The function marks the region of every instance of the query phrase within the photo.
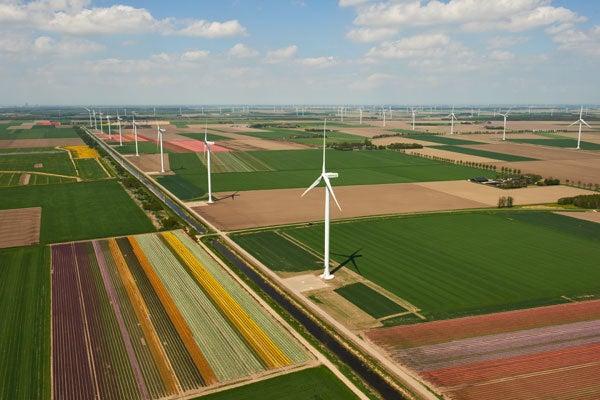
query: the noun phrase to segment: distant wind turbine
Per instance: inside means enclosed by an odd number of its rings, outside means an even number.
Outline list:
[[[504,119],[503,132],[503,136],[502,140],[505,141],[506,139],[506,127],[507,119],[509,114],[509,110],[507,110],[505,114],[498,112],[498,115],[502,116]]]
[[[571,124],[568,126],[570,126],[574,125],[578,123],[579,125],[578,140],[576,149],[580,149],[581,136],[582,128],[582,124],[584,124],[589,127],[591,128],[591,127],[582,117],[583,110],[583,106],[582,105],[580,112],[579,119]]]
[[[385,109],[382,108],[383,120],[383,125],[385,128],[386,124],[386,113]]]
[[[88,111],[89,115],[89,125],[91,129],[92,126],[92,115],[91,110],[85,107],[83,107],[84,109]]]
[[[359,118],[359,124],[362,124],[363,111],[362,108],[359,108],[360,117]]]
[[[100,117],[100,123],[101,131],[102,135],[104,133],[103,130],[103,124],[102,119],[103,115],[102,112],[99,113]]]
[[[411,108],[412,116],[412,129],[414,132],[415,128],[415,108]]]
[[[451,131],[450,133],[452,136],[453,132],[454,120],[456,120],[457,119],[454,112],[454,105],[452,108],[452,112],[447,116],[451,118]]]
[[[138,137],[137,128],[138,124],[135,120],[135,115],[133,115],[133,128],[134,132],[135,144],[136,156],[139,156],[138,145]]]
[[[161,172],[163,173],[165,172],[164,167],[164,163],[163,142],[163,134],[166,130],[161,128],[160,127],[157,120],[157,139],[159,143],[160,147],[161,168]]]
[[[118,110],[117,111],[117,118],[119,130],[119,136],[120,146],[124,145],[123,144],[122,139],[122,127],[121,123],[122,119],[119,115]]]
[[[111,130],[110,115],[106,115],[106,117],[108,124],[108,131],[109,139],[111,139]]]
[[[324,121],[323,140],[323,161],[321,174],[305,191],[301,196],[303,196],[320,183],[322,179],[325,183],[325,210],[324,256],[324,271],[322,275],[319,276],[325,279],[330,279],[334,278],[334,275],[330,273],[329,266],[330,261],[329,242],[330,214],[330,196],[333,198],[337,206],[341,212],[341,208],[336,198],[330,183],[330,179],[337,178],[339,173],[330,172],[326,172],[325,154],[326,148],[326,120]]]
[[[95,109],[92,110],[93,114],[94,124],[94,129],[97,130],[97,126],[96,113]]]
[[[207,134],[207,125],[205,121],[205,132],[204,145],[205,143],[204,149],[206,157],[207,165],[208,190],[208,203],[213,203],[212,195],[211,180],[211,164],[210,160],[211,152],[211,147],[214,143],[215,142],[208,141]]]

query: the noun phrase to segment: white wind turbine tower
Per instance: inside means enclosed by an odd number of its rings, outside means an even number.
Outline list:
[[[163,173],[165,172],[164,167],[164,162],[163,143],[163,134],[166,130],[161,128],[160,127],[157,121],[157,139],[159,142],[160,148],[161,168],[161,172]]]
[[[362,108],[359,108],[359,114],[360,112],[359,120],[359,124],[362,124],[363,111]]]
[[[502,140],[505,141],[506,139],[506,124],[509,113],[509,110],[506,110],[508,111],[504,114],[503,114],[499,112],[498,111],[498,115],[502,116],[504,119],[503,132],[503,136]]]
[[[94,125],[94,129],[97,130],[97,124],[96,113],[95,109],[93,110],[91,111],[93,111]]]
[[[106,117],[108,125],[108,131],[109,139],[111,139],[111,130],[110,115],[107,114]]]
[[[574,125],[578,123],[579,124],[579,128],[577,145],[576,149],[580,149],[581,136],[582,128],[582,124],[584,124],[589,127],[591,128],[589,124],[584,120],[583,121],[582,115],[583,111],[583,107],[581,107],[579,119],[571,124],[568,126],[570,126]]]
[[[103,127],[102,116],[103,116],[102,112],[99,113],[100,117],[100,123],[101,131],[102,135],[104,133],[103,131]]]
[[[454,112],[454,107],[453,105],[451,114],[450,114],[447,116],[451,118],[451,130],[450,134],[453,134],[454,119],[455,120],[457,119]]]
[[[135,120],[135,115],[133,115],[133,128],[134,132],[135,144],[136,156],[139,156],[138,147],[138,139],[137,128],[138,124]]]
[[[119,138],[120,146],[124,145],[123,144],[122,139],[122,127],[121,123],[122,119],[119,115],[117,110],[117,118],[119,130]]]
[[[325,133],[326,129],[326,120],[324,121],[323,144],[323,162],[321,175],[315,180],[313,184],[309,186],[301,196],[303,196],[312,189],[319,184],[322,179],[325,183],[325,219],[324,226],[325,224],[324,241],[324,271],[322,275],[319,276],[325,279],[330,279],[334,278],[329,269],[329,237],[330,215],[330,200],[329,196],[333,197],[334,201],[341,212],[341,208],[336,198],[330,183],[330,179],[339,177],[338,173],[330,172],[326,172],[325,158],[326,144],[326,137]]]
[[[83,107],[84,109],[88,111],[89,115],[89,125],[91,129],[92,126],[92,115],[91,110],[85,107]]]
[[[211,162],[210,164],[211,147],[209,147],[215,143],[207,140],[207,125],[205,122],[205,126],[204,151],[206,156],[207,166],[208,191],[208,203],[210,204],[214,202],[212,198],[211,175]]]
[[[385,128],[386,124],[386,111],[383,107],[382,109],[383,119],[383,125]]]
[[[415,128],[415,108],[411,108],[412,118],[412,129],[414,132]]]

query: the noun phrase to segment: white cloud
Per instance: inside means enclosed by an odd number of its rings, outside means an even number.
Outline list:
[[[443,24],[458,24],[462,29],[470,31],[502,30],[511,31],[521,31],[543,26],[584,20],[575,13],[563,7],[552,7],[549,0],[513,0],[493,1],[453,0],[446,3],[435,0],[424,3],[419,0],[384,2],[358,8],[354,23],[360,26],[383,27],[389,26],[396,27],[433,26]]]
[[[370,42],[377,41],[394,35],[399,31],[394,28],[362,28],[358,29],[352,30],[346,34],[346,38],[350,39],[351,41],[358,42]]]
[[[239,43],[235,45],[226,53],[231,57],[238,58],[249,58],[258,56],[259,52],[253,49],[252,49],[241,43]]]
[[[173,32],[173,34],[198,37],[211,38],[219,38],[241,36],[245,36],[247,33],[245,28],[236,20],[232,20],[224,22],[211,22],[203,20],[199,20],[190,24],[185,28]]]
[[[508,51],[499,50],[495,50],[490,53],[490,59],[498,61],[509,61],[514,59],[515,57],[516,56],[512,53]]]
[[[273,64],[281,63],[282,62],[293,59],[296,55],[298,49],[296,45],[290,45],[290,46],[271,51],[268,51],[266,56],[264,60],[266,63]]]
[[[446,54],[451,41],[447,35],[441,34],[424,34],[401,39],[393,42],[385,42],[378,46],[371,48],[367,54],[367,57],[391,58],[424,57],[437,57]]]
[[[0,31],[0,52],[18,53],[23,52],[29,49],[30,43],[30,38],[24,35],[10,32],[4,32]]]
[[[371,0],[339,0],[339,1],[338,5],[341,7],[348,7],[360,5],[364,4],[370,1]]]
[[[487,43],[487,47],[491,49],[495,49],[506,48],[521,44],[526,42],[531,39],[528,37],[506,37],[498,36],[496,37],[490,38],[485,41]]]
[[[210,52],[205,50],[188,50],[181,55],[181,59],[185,61],[193,61],[205,58],[209,55]]]
[[[58,12],[54,14],[53,18],[43,25],[42,28],[47,31],[64,33],[75,35],[103,35],[121,33],[136,33],[149,32],[154,30],[158,27],[158,23],[147,10],[121,5],[115,5],[108,8],[102,8],[84,9],[77,13],[73,14],[68,14],[64,12]]]
[[[95,52],[100,52],[105,50],[105,46],[88,40],[77,38],[67,38],[60,40],[56,40],[53,38],[46,36],[40,36],[33,41],[33,50],[38,53],[47,54],[55,54],[65,56],[77,55]]]
[[[560,50],[595,56],[600,56],[600,46],[598,45],[600,42],[600,25],[596,25],[587,31],[583,31],[571,29],[563,32],[561,32],[553,37],[553,41],[557,43]]]
[[[325,67],[332,66],[336,64],[336,59],[332,56],[327,57],[307,58],[300,60],[301,64],[310,67]]]
[[[391,75],[382,73],[373,73],[363,80],[357,79],[349,85],[354,89],[358,89],[365,90],[377,88],[385,85],[389,84],[394,81],[395,77]]]

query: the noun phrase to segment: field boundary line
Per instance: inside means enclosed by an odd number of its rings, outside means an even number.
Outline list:
[[[4,173],[9,174],[9,173],[18,174],[16,173],[21,174],[25,173],[38,175],[53,176],[72,179],[76,179],[78,183],[79,182],[83,179],[78,176],[73,176],[58,174],[41,172],[31,171],[0,171],[0,173]]]
[[[286,233],[279,230],[275,230],[274,233],[287,240],[298,247],[299,247],[307,252],[312,255],[318,258],[319,260],[324,261],[322,255],[311,248],[305,244],[299,241]]]

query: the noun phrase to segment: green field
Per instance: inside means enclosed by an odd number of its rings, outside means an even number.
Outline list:
[[[252,399],[269,400],[316,400],[321,399],[336,400],[357,399],[358,397],[346,386],[329,370],[325,367],[321,366],[284,375],[232,389],[204,396],[197,399],[208,400],[248,400]]]
[[[510,139],[511,142],[524,143],[539,145],[544,146],[566,148],[570,148],[575,149],[577,146],[577,139],[566,138],[560,139]],[[581,141],[580,145],[581,149],[588,150],[600,150],[600,144],[593,143]]]
[[[25,154],[42,153],[64,153],[64,150],[59,150],[55,148],[51,147],[33,147],[31,148],[0,148],[0,154],[9,153]]]
[[[323,260],[310,253],[273,231],[264,231],[251,234],[243,234],[231,236],[235,241],[243,247],[253,249],[253,255],[260,261],[275,271],[298,272],[309,270],[317,270],[322,268]]]
[[[92,179],[103,179],[108,177],[106,171],[101,167],[99,159],[94,158],[87,159],[74,159],[80,175],[80,177],[87,180]]]
[[[69,178],[58,176],[30,173],[29,181],[28,181],[27,185],[44,185],[53,184],[68,183],[72,183],[76,182],[76,178]],[[0,187],[5,187],[20,186],[19,182],[21,177],[23,174],[19,172],[15,173],[8,172],[0,173]]]
[[[600,225],[548,212],[475,212],[419,215],[331,224],[331,252],[336,263],[344,263],[348,258],[334,254],[350,254],[360,249],[361,258],[355,259],[359,272],[364,277],[420,308],[429,319],[439,319],[564,302],[563,296],[574,298],[588,295],[594,297],[600,295],[600,270],[597,266],[600,255]],[[323,227],[319,224],[311,227],[289,228],[282,231],[308,246],[318,254],[322,254]],[[298,262],[294,268],[309,270],[303,262]],[[246,247],[252,254],[257,250],[250,244]],[[355,268],[347,263],[344,268]]]
[[[151,222],[141,209],[134,203],[117,181],[113,180],[104,180],[71,184],[36,186],[23,186],[0,189],[0,209],[7,209],[42,206],[42,210],[40,243],[51,243],[151,232],[155,230]]]
[[[203,132],[201,133],[179,133],[179,135],[187,137],[191,139],[197,140],[204,141],[205,137]],[[230,138],[225,136],[217,135],[212,133],[208,133],[207,136],[207,140],[210,141],[222,141],[233,140]]]
[[[370,315],[375,318],[381,318],[387,316],[404,312],[408,310],[372,289],[368,286],[360,282],[341,287],[334,291]]]
[[[69,157],[68,152],[64,151],[57,153],[42,153],[26,154],[28,153],[16,154],[10,153],[0,155],[0,171],[26,171],[47,173],[71,176],[76,176],[76,172],[74,166]],[[35,164],[41,164],[41,167],[36,167]]]
[[[3,318],[0,326],[0,399],[49,399],[51,386],[50,377],[50,290],[49,253],[44,246],[31,246],[6,249],[0,249],[0,314]]]
[[[470,148],[448,145],[444,145],[440,146],[435,146],[436,149],[444,150],[458,153],[471,155],[489,158],[499,160],[511,162],[524,161],[536,161],[536,159],[509,154],[493,152]]]
[[[30,129],[16,129],[12,130],[6,129],[0,129],[0,140],[30,139],[41,139],[64,138],[79,138],[74,129],[68,128],[59,128],[43,126],[35,126]],[[7,125],[11,127],[11,124]]]
[[[473,176],[493,177],[494,173],[480,169],[455,165],[405,154],[400,152],[383,150],[363,151],[347,151],[327,150],[327,170],[338,172],[341,176],[331,182],[335,186],[377,184],[454,180],[466,179]],[[309,150],[263,151],[246,152],[247,155],[270,167],[273,171],[262,171],[213,174],[212,184],[214,191],[260,190],[307,187],[318,176],[322,162],[322,150]],[[205,195],[207,183],[206,170],[201,160],[194,154],[179,153],[170,155],[170,164],[175,176],[166,176],[158,178],[159,182],[180,198],[186,200],[200,198]]]
[[[448,145],[479,145],[484,143],[468,140],[455,138],[451,136],[441,135],[419,134],[407,134],[403,136],[413,139],[419,140]],[[405,132],[403,129],[399,132]]]

